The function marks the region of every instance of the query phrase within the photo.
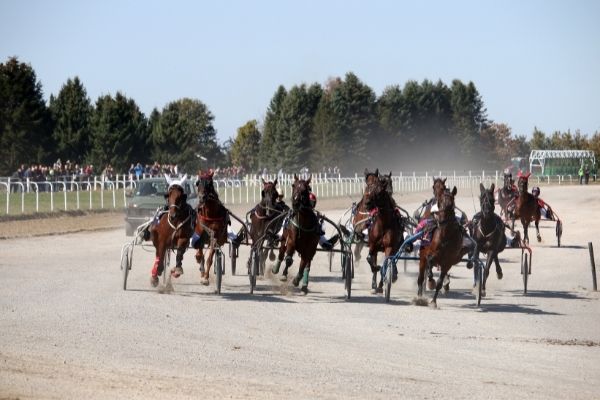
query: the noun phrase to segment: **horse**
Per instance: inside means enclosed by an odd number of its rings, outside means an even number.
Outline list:
[[[445,185],[447,178],[442,179],[441,177],[434,177],[432,186],[433,192],[434,197],[427,201],[426,201],[414,212],[413,217],[417,222],[428,219],[431,215],[431,210],[441,196],[447,189]]]
[[[534,220],[537,234],[537,239],[540,243],[542,239],[539,230],[539,221],[541,217],[540,209],[537,200],[532,194],[528,192],[528,179],[531,173],[523,174],[519,170],[518,177],[518,185],[519,195],[516,200],[516,204],[514,212],[514,219],[520,219],[521,222],[524,229],[524,238],[523,240],[529,243],[528,232],[528,228],[531,221]]]
[[[354,257],[356,261],[359,261],[361,257],[361,252],[366,240],[363,231],[368,228],[369,220],[370,220],[369,213],[366,208],[363,197],[354,207],[352,219],[352,224],[354,235],[356,242],[354,250]],[[368,171],[368,169],[364,170],[366,188],[370,184],[375,183],[380,177],[378,168],[373,172]]]
[[[283,202],[279,201],[279,194],[276,187],[278,182],[276,178],[273,182],[262,180],[263,188],[261,192],[261,201],[249,212],[247,217],[250,221],[250,229],[249,233],[252,240],[253,245],[257,244],[262,237],[265,237],[269,244],[269,248],[277,239],[277,235],[283,223],[283,214],[287,211],[288,207]],[[266,249],[262,252],[261,265],[265,261],[268,250]],[[262,246],[262,243],[258,245]]]
[[[505,220],[509,220],[510,219],[514,209],[514,202],[518,195],[518,191],[514,185],[514,181],[512,179],[512,174],[508,173],[504,173],[504,179],[503,186],[498,192],[498,203],[500,207],[501,211],[501,215],[503,215]]]
[[[385,180],[378,179],[368,184],[363,196],[363,201],[370,216],[371,222],[368,232],[368,240],[369,252],[367,260],[371,268],[372,276],[372,293],[377,293],[382,291],[383,283],[383,275],[381,278],[379,285],[377,285],[377,272],[381,270],[377,263],[377,253],[380,251],[384,253],[386,258],[391,256],[397,252],[403,241],[403,219],[399,217],[396,204],[387,187]],[[394,282],[397,278],[397,272],[394,267],[392,278]]]
[[[285,258],[285,267],[283,271],[281,281],[287,280],[288,269],[293,263],[293,254],[297,251],[301,258],[298,273],[292,281],[293,285],[297,287],[302,279],[301,293],[308,294],[308,285],[311,262],[316,252],[321,234],[321,227],[318,218],[311,205],[309,197],[311,190],[310,184],[311,176],[306,180],[299,179],[295,173],[292,188],[292,213],[283,231],[278,258],[272,269],[272,274],[278,274],[281,263]]]
[[[432,234],[431,242],[428,246],[420,248],[419,256],[418,293],[416,304],[420,304],[422,297],[424,287],[424,277],[426,269],[428,274],[428,282],[430,289],[435,284],[435,293],[431,301],[433,306],[437,306],[437,297],[447,275],[451,267],[461,261],[463,256],[473,249],[474,243],[471,239],[466,236],[462,227],[456,218],[455,211],[455,197],[457,193],[456,186],[451,191],[445,190],[437,201],[438,210],[437,216],[434,220],[436,227]],[[436,285],[433,277],[432,267],[438,265],[442,269]]]
[[[176,278],[183,274],[182,263],[183,256],[188,246],[189,241],[193,233],[193,224],[195,219],[194,210],[187,203],[187,196],[184,189],[185,185],[186,177],[179,181],[177,180],[173,181],[167,176],[167,181],[169,185],[167,193],[164,195],[167,202],[167,210],[161,213],[157,214],[157,223],[151,225],[150,230],[151,239],[155,248],[155,253],[156,257],[154,263],[151,273],[151,285],[155,288],[158,284],[158,277],[163,274],[166,252],[173,248],[177,248],[176,261],[176,265],[171,272],[172,276]]]
[[[492,182],[490,189],[485,189],[484,185],[480,183],[480,200],[481,212],[475,215],[470,226],[471,232],[471,236],[477,244],[475,254],[468,258],[475,260],[479,258],[479,251],[487,255],[483,279],[482,292],[482,296],[485,296],[485,289],[490,267],[493,261],[495,263],[497,276],[499,280],[504,276],[497,255],[505,249],[507,241],[504,222],[501,217],[494,213],[495,203],[494,192],[495,186]]]
[[[215,191],[213,179],[213,171],[206,174],[199,174],[199,178],[196,183],[198,190],[198,194],[199,202],[197,212],[197,219],[192,245],[197,251],[195,256],[197,261],[200,266],[201,276],[201,284],[205,285],[209,285],[209,273],[212,265],[215,245],[222,246],[227,240],[227,225],[229,222],[229,216],[228,211],[219,199],[217,192]],[[203,245],[208,243],[207,259],[205,264],[203,250]],[[208,241],[212,238],[213,242]]]

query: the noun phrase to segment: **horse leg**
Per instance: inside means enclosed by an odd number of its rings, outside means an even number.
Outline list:
[[[439,292],[441,289],[443,285],[444,280],[450,268],[442,265],[440,275],[437,282],[434,295],[431,301],[431,305],[434,307],[437,307],[437,299]]]
[[[419,299],[422,298],[424,286],[424,282],[426,265],[427,261],[426,261],[425,257],[420,257],[419,262],[419,272],[417,280],[418,287],[418,291],[417,295]]]
[[[486,263],[485,268],[483,274],[484,272],[482,291],[482,297],[486,297],[486,284],[489,274],[490,267],[493,261],[496,256],[494,252],[490,250],[487,255]]]
[[[310,263],[303,258],[301,258],[300,263],[298,274],[297,274],[292,283],[297,287],[302,279],[302,283],[301,291],[305,296],[308,292],[308,284],[310,268]]]
[[[199,270],[201,274],[201,276],[204,274],[205,268],[204,269],[205,262],[202,248],[198,248],[195,255],[196,260],[199,265]]]
[[[176,265],[171,271],[171,275],[175,278],[177,278],[183,274],[182,262],[184,254],[187,249],[187,245],[188,241],[187,239],[179,239],[178,244],[176,258]]]
[[[539,223],[540,217],[541,216],[537,215],[535,221],[535,225],[537,236],[537,241],[540,242],[542,241],[541,235],[539,229]],[[539,214],[539,211],[538,212]]]
[[[524,230],[524,238],[523,240],[528,244],[529,244],[528,231],[529,221],[522,218],[521,220]]]
[[[377,272],[379,271],[379,267],[377,265],[377,251],[372,251],[370,250],[368,255],[367,257],[367,261],[369,264],[371,269],[372,275],[372,288],[370,293],[375,294],[380,291],[379,290],[377,286]]]
[[[427,256],[426,261],[426,266],[428,277],[428,286],[429,290],[433,290],[435,286],[435,282],[433,278],[433,268],[432,261],[433,257],[431,254]]]
[[[355,244],[354,253],[354,258],[357,263],[361,258],[361,253],[363,246],[364,248],[364,242],[363,244],[362,240]]]
[[[497,252],[494,256],[494,260],[496,268],[497,276],[497,277],[500,281],[503,277],[503,272],[499,262],[498,256]]]
[[[209,249],[205,263],[205,271],[202,275],[201,280],[201,284],[205,285],[205,286],[209,285],[209,279],[210,267],[211,269],[213,259],[214,251],[213,249]]]
[[[154,287],[158,286],[159,281],[158,277],[162,271],[162,266],[164,259],[165,249],[163,245],[159,244],[156,246],[155,257],[154,263],[151,272],[150,284]]]
[[[286,232],[284,232],[280,241],[278,257],[277,258],[271,269],[272,274],[277,274],[279,271],[281,263],[282,262],[284,257],[287,244],[287,237],[285,233]]]

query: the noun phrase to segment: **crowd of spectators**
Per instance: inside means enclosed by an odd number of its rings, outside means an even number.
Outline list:
[[[214,176],[213,174],[214,179],[242,179],[245,173],[246,173],[245,169],[241,166],[233,166],[229,167],[223,168],[218,168],[214,169]]]

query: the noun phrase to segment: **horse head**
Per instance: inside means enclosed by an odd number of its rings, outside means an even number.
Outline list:
[[[495,202],[494,193],[495,185],[496,184],[492,183],[490,189],[486,189],[483,184],[480,184],[480,205],[483,215],[486,217],[490,216],[494,211]]]
[[[528,190],[528,179],[532,173],[522,174],[520,170],[517,176],[518,176],[518,184],[519,192],[522,193],[526,193]]]
[[[265,211],[267,216],[271,215],[275,207],[279,194],[276,188],[277,182],[277,178],[273,181],[265,181],[261,178],[263,186],[261,193],[261,200],[260,205]]]
[[[294,176],[294,181],[292,184],[292,206],[293,210],[297,212],[304,208],[311,208],[309,196],[311,191],[310,181],[311,183],[311,176],[307,180],[299,179],[295,173]]]
[[[385,185],[381,180],[377,179],[366,185],[365,190],[363,194],[363,202],[367,210],[370,211],[377,207],[380,202],[381,194],[384,192],[386,192]]]
[[[451,219],[455,219],[455,197],[457,193],[457,188],[453,187],[452,191],[446,189],[438,198],[438,211],[440,218],[440,222],[445,222]]]
[[[379,178],[379,172],[378,168],[373,172],[368,171],[368,170],[366,167],[364,172],[365,176],[365,181],[367,185],[370,183],[374,182],[375,180]]]
[[[179,212],[184,211],[187,200],[187,195],[184,188],[187,176],[180,180],[175,180],[171,179],[168,175],[165,175],[168,185],[168,189],[166,194],[164,195],[168,205],[169,209],[169,218],[175,218]]]
[[[379,179],[382,185],[383,185],[383,189],[387,191],[390,196],[394,195],[393,194],[393,183],[391,177],[392,176],[392,172],[391,172],[387,175],[384,174],[379,176]]]
[[[447,178],[442,179],[441,177],[439,178],[435,178],[434,176],[433,181],[433,187],[432,185],[433,193],[435,198],[439,198],[447,189],[445,184],[447,179]]]
[[[197,182],[196,180],[197,191],[198,189],[199,205],[200,205],[211,199],[218,199],[218,196],[214,188],[214,184],[213,179],[214,172],[212,170],[204,174],[200,173]]]

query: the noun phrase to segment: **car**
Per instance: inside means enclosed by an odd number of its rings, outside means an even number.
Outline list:
[[[137,227],[144,223],[154,216],[157,209],[165,205],[166,203],[164,195],[168,192],[168,184],[165,178],[156,177],[158,178],[148,178],[139,180],[135,188],[126,192],[126,196],[128,200],[125,210],[125,231],[127,236],[133,236],[136,231]],[[186,180],[184,189],[187,196],[187,201],[195,210],[198,205],[198,196],[193,181]]]

